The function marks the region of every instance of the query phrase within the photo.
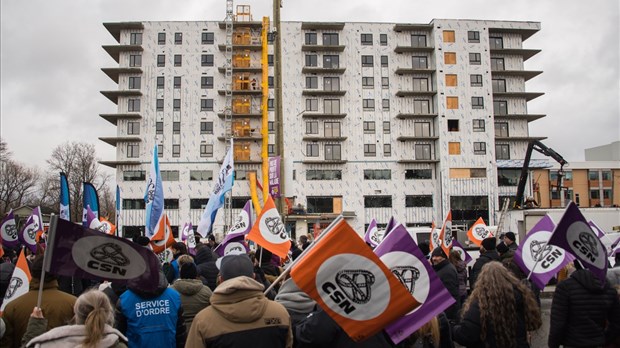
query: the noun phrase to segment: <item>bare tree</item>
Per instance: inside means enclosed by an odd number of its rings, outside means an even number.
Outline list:
[[[3,216],[11,208],[16,208],[30,200],[36,191],[36,187],[39,177],[38,171],[33,168],[29,168],[11,159],[4,159],[0,165],[0,216]],[[1,151],[5,152],[6,147]]]

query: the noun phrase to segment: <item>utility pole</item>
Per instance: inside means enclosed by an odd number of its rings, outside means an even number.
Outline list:
[[[276,204],[280,213],[284,215],[284,197],[285,192],[284,165],[285,160],[284,155],[283,126],[283,113],[282,90],[282,63],[281,34],[281,21],[280,16],[281,0],[273,0],[274,22],[275,35],[274,40],[274,63],[275,87],[275,102],[276,110],[275,114],[276,134],[276,154],[280,156],[281,162],[279,173],[280,181],[280,198],[276,200]]]

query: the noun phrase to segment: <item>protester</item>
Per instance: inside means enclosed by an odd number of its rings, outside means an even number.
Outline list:
[[[181,306],[180,294],[175,290],[169,287],[163,271],[159,270],[159,283],[157,289],[143,289],[139,284],[130,282],[126,291],[121,295],[116,307],[116,328],[128,337],[130,347],[139,347],[150,348],[163,346],[168,347],[184,347],[186,334],[183,318],[183,310]]]
[[[449,260],[455,268],[457,272],[458,280],[458,286],[459,303],[463,304],[467,296],[467,268],[465,262],[461,258],[461,254],[455,250],[450,250]]]
[[[195,263],[197,267],[197,271],[200,277],[203,278],[203,283],[209,287],[212,291],[216,289],[217,283],[217,278],[219,271],[216,265],[217,254],[212,251],[207,245],[201,243],[197,245],[195,259]]]
[[[620,263],[616,262],[614,267],[612,268],[608,268],[607,273],[607,280],[610,286],[613,287],[620,286]],[[619,253],[615,255],[616,260],[618,260],[620,253]]]
[[[254,279],[254,267],[249,257],[244,255],[228,255],[223,257],[220,264],[219,284],[210,299],[211,305],[198,313],[194,319],[188,337],[186,347],[250,347],[254,348],[267,347],[292,347],[292,334],[289,315],[284,307],[280,304],[267,299],[263,294],[264,286]]]
[[[298,287],[291,277],[282,284],[278,293],[275,297],[275,301],[283,305],[287,310],[290,316],[294,335],[294,327],[301,321],[310,313],[314,311],[316,304],[316,302]]]
[[[173,254],[173,259],[170,263],[170,267],[166,269],[165,267],[165,272],[166,278],[169,283],[173,283],[177,279],[179,278],[179,271],[178,258],[182,255],[187,255],[187,248],[185,244],[181,242],[174,242],[170,248]]]
[[[448,318],[452,322],[458,321],[458,312],[461,306],[459,291],[459,283],[457,271],[456,269],[448,259],[445,253],[441,247],[437,247],[432,251],[431,258],[432,266],[438,277],[456,302],[448,308],[445,312]]]
[[[298,240],[298,242],[299,246],[302,251],[304,250],[311,244],[307,236],[305,235],[301,235]]]
[[[454,341],[467,347],[507,347],[529,347],[527,332],[538,329],[542,324],[540,309],[531,291],[515,277],[499,262],[489,262],[483,266],[478,278],[477,283],[462,309],[462,321],[453,328],[453,337]]]
[[[496,240],[493,236],[485,239],[481,242],[480,249],[480,256],[475,262],[470,272],[470,288],[474,290],[476,280],[483,266],[488,263],[492,261],[499,261],[499,255],[496,250]]]
[[[75,325],[60,326],[46,332],[47,321],[41,309],[35,306],[29,320],[27,331],[22,341],[28,347],[99,347],[103,348],[112,347],[118,348],[127,347],[127,338],[117,330],[112,327],[114,322],[114,311],[107,297],[103,292],[96,290],[91,290],[82,294],[75,303],[74,309],[75,315],[74,319]]]
[[[550,348],[557,348],[561,345],[575,347],[591,347],[600,346],[613,341],[620,335],[620,304],[617,291],[606,282],[603,284],[589,269],[583,269],[579,261],[575,261],[575,271],[564,281],[557,284],[553,297],[551,309],[548,344]]]
[[[39,255],[34,259],[30,270],[32,278],[29,285],[29,292],[8,303],[2,315],[6,326],[5,334],[0,341],[0,347],[8,347],[15,348],[20,347],[22,338],[26,332],[30,315],[33,309],[37,304],[41,273],[43,269],[43,255]],[[56,277],[46,272],[43,286],[41,308],[47,319],[47,330],[64,325],[73,317],[73,309],[76,301],[76,297],[59,290]]]
[[[501,262],[505,264],[509,264],[514,257],[515,253],[515,251],[509,248],[506,244],[502,243],[501,243],[496,246],[496,249],[499,255],[500,261]]]
[[[193,320],[197,313],[209,305],[212,292],[209,287],[205,285],[197,278],[198,276],[195,264],[191,263],[181,264],[180,274],[180,278],[175,281],[172,287],[180,293],[181,299],[181,305],[183,309],[183,317],[186,330],[189,331]]]
[[[519,248],[516,242],[516,236],[514,232],[506,232],[503,238],[503,241],[505,245],[509,248],[509,250],[515,251]]]
[[[454,346],[452,338],[450,325],[447,318],[444,313],[440,313],[438,316],[433,318],[421,327],[409,337],[396,346],[399,348],[454,348]]]
[[[291,242],[291,249],[292,260],[296,260],[302,252],[302,251],[292,239]]]
[[[207,237],[207,244],[206,244],[211,250],[215,250],[215,249],[217,246],[216,239],[215,241],[215,237],[211,232]]]

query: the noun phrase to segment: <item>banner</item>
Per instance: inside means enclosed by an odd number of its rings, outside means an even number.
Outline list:
[[[483,240],[489,237],[493,237],[493,235],[488,229],[482,218],[483,217],[479,217],[477,221],[471,226],[467,233],[468,238],[471,242],[480,247],[482,240]]]
[[[59,218],[64,220],[71,221],[70,206],[70,202],[69,187],[67,178],[65,173],[61,172],[60,175],[60,203]]]
[[[269,157],[268,161],[269,165],[268,169],[269,175],[269,192],[272,197],[276,198],[280,198],[280,166],[281,156],[276,156],[274,157]]]
[[[270,251],[281,258],[285,257],[290,249],[291,245],[291,242],[280,216],[271,196],[269,196],[256,222],[248,234],[247,239],[255,242],[262,247]]]
[[[99,230],[104,233],[112,235],[117,235],[115,234],[117,227],[113,224],[108,220],[108,219],[104,217],[100,217],[99,220],[100,223]]]
[[[202,237],[206,237],[212,229],[212,225],[215,219],[218,209],[223,206],[226,192],[230,191],[234,183],[234,159],[233,152],[234,148],[232,138],[230,147],[225,157],[211,195],[200,220],[197,230]]]
[[[36,253],[37,246],[36,245],[36,236],[38,231],[43,231],[43,224],[39,206],[33,209],[31,214],[24,224],[21,231],[18,235],[19,240],[23,245],[28,247],[32,252],[32,253]]]
[[[157,258],[149,249],[133,243],[128,240],[114,236],[101,233],[58,218],[56,228],[50,228],[49,245],[46,251],[45,270],[53,274],[89,279],[114,281],[123,284],[134,282],[141,289],[156,289],[159,281],[159,266]]]
[[[420,305],[384,264],[345,221],[341,220],[332,228],[325,231],[323,236],[314,245],[292,268],[291,275],[297,285],[323,308],[354,341],[361,341],[375,334],[396,319]]]
[[[83,226],[88,227],[87,212],[88,205],[92,211],[97,219],[99,218],[99,201],[97,192],[95,188],[92,184],[88,182],[83,182],[83,218],[82,220]]]
[[[549,239],[555,227],[554,221],[546,214],[529,232],[519,246],[515,253],[514,260],[521,270],[528,276],[531,272],[530,279],[540,291],[544,288],[551,278],[555,276],[566,264],[574,260],[573,256],[560,247],[548,244]]]
[[[188,249],[188,253],[192,255],[195,255],[196,242],[193,227],[191,222],[189,223],[185,223],[182,230],[181,235],[181,241],[185,243]]]
[[[4,297],[0,311],[2,314],[8,303],[29,291],[29,286],[31,278],[31,274],[29,268],[25,255],[25,251],[22,249],[20,253],[9,283],[5,294],[2,294]]]
[[[594,221],[590,220],[589,222],[588,220],[588,224],[596,234],[599,239],[600,239],[607,235],[606,234]]]
[[[379,232],[376,220],[373,218],[370,223],[366,232],[364,236],[364,241],[368,244],[373,248],[377,247],[383,238],[383,233],[379,233]]]
[[[11,209],[6,216],[5,216],[0,224],[0,232],[2,244],[4,246],[13,248],[19,246],[19,241],[18,232],[14,215],[12,209]]]
[[[397,220],[396,220],[393,215],[388,222],[384,231],[383,230],[383,235],[382,239],[384,239],[391,231],[394,228],[399,224]]]
[[[399,223],[375,250],[375,252],[411,295],[421,305],[386,327],[385,331],[396,345],[408,337],[433,318],[456,302],[439,279],[428,261],[422,253],[411,236],[403,225]]]
[[[145,235],[151,239],[161,227],[164,214],[164,201],[163,186],[159,166],[157,144],[154,144],[153,157],[150,170],[144,197],[146,210]]]
[[[159,254],[176,242],[174,238],[172,230],[168,216],[164,213],[162,221],[157,232],[152,236],[150,244],[152,249],[154,253]]]
[[[461,258],[465,263],[466,265],[473,261],[472,257],[467,252],[464,247],[460,244],[456,238],[453,239],[453,244],[452,249],[456,251],[460,254]]]
[[[117,184],[116,189],[116,200],[115,205],[116,203],[115,215],[116,213],[115,220],[116,226],[120,236],[122,236],[121,218],[122,208],[121,193],[120,188]]]
[[[570,201],[562,217],[553,231],[548,244],[558,246],[571,253],[581,262],[584,267],[588,269],[604,283],[606,280],[606,274],[608,261],[605,247],[600,240],[597,235],[588,224],[575,203]]]
[[[243,250],[247,253],[249,250],[247,243],[245,241],[245,236],[249,233],[252,228],[253,223],[252,218],[252,203],[249,199],[239,214],[225,237],[222,241],[214,250],[220,257],[228,254],[233,250],[239,251]]]
[[[452,222],[451,209],[447,215],[442,228],[439,234],[440,245],[447,257],[449,255],[452,247],[452,243],[454,238],[452,232]]]
[[[433,220],[431,227],[430,239],[429,244],[431,252],[436,248],[440,246],[441,245],[440,236],[440,230],[437,230],[435,222]]]

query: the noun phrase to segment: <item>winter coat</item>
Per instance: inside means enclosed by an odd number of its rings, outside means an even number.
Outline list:
[[[5,334],[0,341],[0,347],[20,347],[22,338],[26,332],[30,315],[37,304],[40,280],[37,278],[31,278],[28,292],[7,304],[3,313],[3,319],[6,325],[6,329]],[[48,321],[46,331],[56,327],[65,325],[73,318],[73,308],[76,300],[75,296],[66,293],[58,289],[58,282],[54,279],[44,283],[43,287],[41,308]]]
[[[433,338],[431,336],[423,337],[418,337],[418,332],[414,333],[396,346],[398,348],[454,348],[454,345],[451,332],[451,327],[446,315],[442,312],[437,316],[439,327],[440,340],[439,343],[433,342]]]
[[[384,335],[382,331],[372,336],[361,342],[354,342],[330,316],[320,308],[308,316],[296,326],[295,333],[296,347],[304,348],[308,347],[317,348],[330,348],[334,347],[343,348],[375,348],[392,347],[392,345]]]
[[[467,294],[467,269],[466,265],[464,261],[459,261],[455,266],[457,272],[459,288],[458,289],[458,293],[461,299],[465,297]]]
[[[216,259],[212,259],[212,260],[201,263],[200,264],[196,263],[198,275],[206,280],[206,285],[213,291],[217,286],[217,278],[219,274],[219,270],[216,265],[215,260]]]
[[[315,310],[316,302],[298,287],[294,282],[292,278],[288,278],[282,285],[278,293],[275,297],[275,301],[283,305],[287,310],[291,317],[292,326],[293,328],[309,314]]]
[[[616,267],[608,269],[606,277],[608,282],[610,286],[620,286],[620,266],[616,266]]]
[[[186,347],[209,347],[213,348],[224,347],[250,347],[254,348],[267,347],[292,347],[292,335],[289,316],[283,305],[267,299],[263,294],[264,286],[253,279],[245,276],[240,276],[222,282],[216,289],[211,297],[211,305],[203,310],[195,317],[188,335]]]
[[[205,285],[198,279],[177,279],[171,287],[178,291],[181,297],[181,303],[183,310],[183,315],[186,331],[189,331],[194,317],[203,309],[207,307],[210,303],[210,299],[212,292],[209,287]]]
[[[448,308],[445,312],[449,320],[458,320],[458,313],[460,309],[459,282],[456,268],[451,264],[449,260],[445,259],[437,264],[432,266],[438,277],[446,288],[450,294],[456,301],[453,305]]]
[[[452,333],[454,341],[468,348],[503,348],[497,346],[494,330],[494,323],[486,323],[486,337],[484,341],[480,338],[482,326],[480,308],[478,301],[474,300],[471,304],[468,311],[463,313],[463,317],[460,323],[454,327]],[[527,333],[525,323],[525,307],[523,294],[515,288],[513,288],[515,304],[516,325],[515,338],[516,347],[521,348],[526,348],[530,347],[527,338]],[[487,310],[493,310],[492,308]]]
[[[86,337],[84,325],[69,325],[57,327],[51,330],[46,332],[47,320],[43,318],[30,318],[26,335],[23,337],[35,337],[27,343],[26,347],[47,348],[53,348],[76,347],[80,346]],[[106,324],[104,330],[104,334],[101,341],[97,345],[98,348],[127,348],[127,338],[117,330]]]
[[[581,269],[572,273],[570,277],[557,285],[554,293],[551,310],[548,344],[550,348],[555,348],[564,344],[576,347],[602,346],[606,342],[610,342],[620,334],[620,305],[617,292],[606,283],[602,286],[599,279],[591,272],[585,269]]]
[[[490,250],[480,254],[480,256],[475,262],[470,272],[470,289],[474,289],[476,280],[483,266],[487,263],[493,261],[500,261],[500,257],[496,250]]]

